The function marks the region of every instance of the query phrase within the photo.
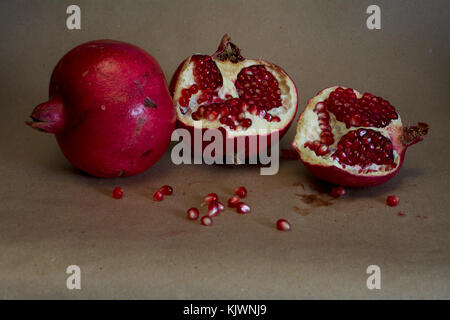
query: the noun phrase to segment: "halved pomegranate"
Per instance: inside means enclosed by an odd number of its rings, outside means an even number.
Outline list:
[[[393,106],[386,100],[368,93],[362,94],[353,89],[341,87],[330,87],[319,92],[314,98],[310,99],[304,111],[299,117],[297,131],[293,144],[305,166],[317,177],[323,180],[343,186],[357,187],[378,185],[392,178],[398,171],[402,165],[407,147],[422,140],[428,132],[429,126],[424,123],[420,123],[416,126],[404,127],[398,114]]]
[[[192,133],[194,126],[194,121],[201,121],[203,130],[212,129],[220,129],[224,137],[224,151],[226,139],[237,139],[240,135],[245,137],[253,135],[268,136],[274,132],[278,132],[280,138],[285,133],[295,116],[297,108],[297,91],[295,85],[289,76],[279,67],[267,61],[246,59],[241,56],[239,47],[230,42],[230,36],[224,35],[217,51],[212,55],[195,54],[183,61],[175,73],[171,81],[170,88],[173,98],[179,127],[188,128]],[[261,129],[269,130],[267,134],[256,132]],[[266,143],[270,146],[270,138]]]

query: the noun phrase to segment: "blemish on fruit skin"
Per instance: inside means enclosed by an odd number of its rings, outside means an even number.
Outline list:
[[[135,128],[134,136],[137,136],[140,132],[142,129],[143,124],[147,123],[145,122],[147,121],[139,117],[137,120],[136,130]]]
[[[89,70],[86,70],[82,75],[82,77],[85,77],[89,72]]]
[[[144,101],[144,106],[147,107],[157,108],[157,106],[156,102],[151,99],[148,97],[146,97]]]
[[[149,155],[150,154],[152,150],[150,149],[146,150],[143,154],[142,152],[141,157],[145,157]]]

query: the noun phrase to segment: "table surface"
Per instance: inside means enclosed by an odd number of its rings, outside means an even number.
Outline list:
[[[2,1],[0,5],[1,36],[0,59],[2,65],[0,93],[2,102],[0,122],[0,298],[188,298],[215,299],[388,298],[450,298],[449,138],[450,38],[448,1],[377,1],[381,9],[382,30],[366,29],[366,1],[77,1],[82,11],[82,30],[68,31],[65,26],[67,2],[30,1]],[[394,179],[378,187],[350,190],[344,198],[335,200],[322,191],[326,186],[313,179],[298,161],[283,161],[276,176],[260,176],[258,167],[246,165],[241,166],[173,165],[168,152],[152,169],[135,177],[111,179],[94,178],[74,170],[61,153],[53,137],[29,129],[24,123],[35,105],[46,100],[50,74],[58,59],[71,48],[88,40],[110,38],[134,43],[149,51],[159,62],[168,79],[180,61],[193,52],[212,53],[226,31],[241,48],[245,56],[266,59],[282,66],[293,78],[299,90],[299,110],[303,110],[307,100],[322,88],[338,84],[383,96],[396,106],[406,124],[424,121],[430,124],[431,130],[427,139],[409,150],[403,168]],[[199,204],[202,195],[214,191],[224,200],[238,184],[249,189],[248,201],[252,206],[252,213],[244,216],[226,210],[210,229],[185,219],[185,209]],[[68,290],[66,268],[70,265],[80,265],[82,290]],[[381,270],[381,290],[367,290],[368,265],[378,265]],[[175,193],[160,204],[151,200],[153,192],[163,184],[173,185]],[[273,224],[281,216],[292,222],[292,232],[278,232]],[[111,191],[117,184],[124,188],[125,196],[120,202],[111,198]],[[386,195],[398,195],[401,203],[395,209],[385,205]],[[289,146],[295,131],[294,124],[281,142],[282,148]],[[318,200],[308,204],[303,195],[312,195]]]

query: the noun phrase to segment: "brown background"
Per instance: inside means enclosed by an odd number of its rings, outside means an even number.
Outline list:
[[[208,298],[450,298],[449,139],[450,5],[447,1],[102,1],[2,1],[0,5],[1,116],[0,121],[0,298]],[[58,59],[68,50],[85,41],[101,38],[111,38],[134,43],[149,51],[159,61],[168,79],[182,59],[194,52],[212,53],[226,31],[242,49],[245,56],[266,59],[282,66],[294,79],[300,93],[299,110],[303,109],[308,98],[322,88],[338,84],[381,95],[396,106],[405,122],[426,121],[433,127],[427,139],[410,150],[403,168],[396,178],[382,186],[361,190],[350,190],[345,198],[335,201],[318,191],[317,184],[297,161],[283,161],[278,176],[260,176],[258,167],[178,166],[172,165],[168,154],[147,172],[136,177],[108,180],[93,178],[74,170],[61,154],[53,137],[30,130],[23,124],[33,107],[46,99],[50,74]],[[235,185],[247,185],[253,212],[244,217],[227,210],[210,229],[185,219],[185,209],[198,204],[202,195],[215,190],[225,201]],[[82,8],[82,31],[68,31],[65,26],[66,7],[74,2]],[[382,30],[370,31],[365,26],[367,6],[375,2],[382,8]],[[78,264],[82,271],[82,291],[66,290],[66,266]],[[366,267],[372,264],[380,265],[382,273],[382,290],[366,289]],[[150,200],[155,189],[164,184],[174,185],[175,195],[159,204]],[[291,233],[282,233],[273,228],[278,217],[288,218],[294,227]],[[315,194],[330,205],[314,206],[306,204],[298,194]],[[127,194],[118,202],[109,196],[114,185],[121,185]],[[398,208],[389,208],[384,203],[388,194],[396,194],[401,198]],[[281,144],[288,147],[294,132],[293,125]],[[399,211],[406,213],[406,217],[396,216]]]

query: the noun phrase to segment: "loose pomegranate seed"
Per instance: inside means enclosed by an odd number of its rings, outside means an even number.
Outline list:
[[[290,231],[291,229],[291,225],[287,220],[283,219],[279,219],[278,221],[277,219],[276,225],[277,229],[281,231]]]
[[[238,203],[237,208],[237,212],[241,214],[245,214],[250,213],[251,209],[250,206],[243,202],[239,202],[241,203]]]
[[[159,190],[155,192],[153,196],[153,200],[156,201],[162,201],[164,198],[164,194],[160,191]]]
[[[240,200],[239,196],[235,195],[232,196],[232,197],[228,199],[228,207],[232,208],[237,207],[238,203],[239,205]]]
[[[241,186],[234,189],[234,194],[240,197],[241,198],[245,198],[247,194],[247,189],[243,186]]]
[[[203,199],[204,203],[208,204],[213,201],[217,201],[218,199],[218,195],[215,193],[210,193],[206,195]]]
[[[352,89],[344,89],[340,87],[328,95],[330,96],[324,101],[327,108],[327,110],[333,113],[338,121],[344,122],[348,128],[352,126],[376,127],[379,128],[386,127],[393,119],[397,119],[398,117],[394,107],[390,105],[388,101],[384,100],[369,93],[364,93],[362,97],[358,99]]]
[[[212,217],[218,215],[220,213],[219,206],[217,202],[218,201],[210,201],[208,205],[208,216]]]
[[[159,190],[163,195],[172,195],[173,191],[173,188],[172,187],[168,185],[166,185],[162,186]]]
[[[196,208],[191,208],[187,210],[187,216],[189,220],[197,220],[199,216],[199,210]]]
[[[219,212],[221,212],[225,211],[225,207],[222,202],[217,201],[217,205],[219,210]]]
[[[201,224],[205,226],[211,226],[213,223],[213,221],[211,217],[209,216],[203,216],[200,220]]]
[[[394,195],[391,195],[387,197],[386,202],[388,206],[392,206],[393,207],[397,206],[399,202],[399,198],[398,197]]]
[[[122,188],[118,186],[114,188],[112,194],[113,198],[117,199],[121,199],[122,198],[124,193]]]
[[[334,198],[338,198],[344,195],[346,191],[345,190],[343,187],[335,187],[333,188],[332,189],[331,194]]]

